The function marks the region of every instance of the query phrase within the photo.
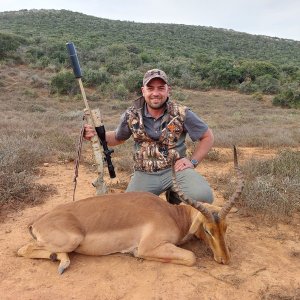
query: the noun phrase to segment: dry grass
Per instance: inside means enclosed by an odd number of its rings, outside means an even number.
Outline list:
[[[275,158],[262,160],[252,159],[246,162],[242,167],[245,178],[245,187],[238,205],[242,208],[242,211],[249,213],[253,215],[262,217],[265,221],[276,221],[281,220],[288,221],[295,213],[300,211],[300,160],[300,151],[288,150],[289,149],[279,152]],[[228,180],[224,181],[226,189],[225,196],[227,199],[234,189],[236,185]]]
[[[217,91],[203,92],[195,92],[187,91],[189,98],[183,103],[190,107],[206,121],[214,131],[215,139],[215,146],[220,147],[228,147],[234,144],[242,146],[257,147],[295,147],[299,146],[300,140],[300,128],[299,124],[300,116],[300,110],[292,109],[285,109],[277,108],[272,106],[270,96],[264,96],[264,101],[258,101],[249,95],[243,95],[232,92]]]

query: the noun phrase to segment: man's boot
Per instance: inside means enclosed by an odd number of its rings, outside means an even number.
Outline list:
[[[165,194],[166,198],[167,201],[171,204],[175,204],[179,205],[181,202],[179,195],[175,192],[171,190],[167,190]]]

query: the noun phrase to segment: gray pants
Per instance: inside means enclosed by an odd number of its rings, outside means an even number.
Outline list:
[[[126,192],[133,191],[147,191],[159,195],[172,187],[172,170],[173,169],[169,168],[164,170],[153,173],[148,173],[139,171],[135,171],[127,188]],[[177,182],[179,187],[184,193],[187,197],[197,201],[212,203],[213,201],[213,194],[211,189],[209,185],[205,179],[198,173],[193,169],[188,168],[182,171],[177,172],[176,175]]]

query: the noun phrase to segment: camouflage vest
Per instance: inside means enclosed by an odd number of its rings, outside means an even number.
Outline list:
[[[172,166],[172,163],[174,156],[176,160],[180,156],[176,148],[176,143],[183,131],[183,125],[185,118],[186,107],[178,104],[169,100],[166,102],[167,106],[167,113],[163,116],[162,125],[164,125],[162,129],[161,134],[158,140],[152,140],[145,130],[143,122],[144,98],[142,97],[135,101],[134,105],[127,110],[128,117],[127,121],[135,142],[136,150],[134,156],[134,169],[147,172],[154,172],[168,168]]]

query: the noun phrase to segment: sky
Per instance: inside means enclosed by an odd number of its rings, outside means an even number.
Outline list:
[[[290,39],[300,41],[300,0],[172,0],[73,0],[0,0],[0,11],[14,11],[22,9],[63,9],[103,18],[114,20],[122,20],[149,23],[165,23],[210,26],[216,28],[230,29],[241,32],[260,35]]]

